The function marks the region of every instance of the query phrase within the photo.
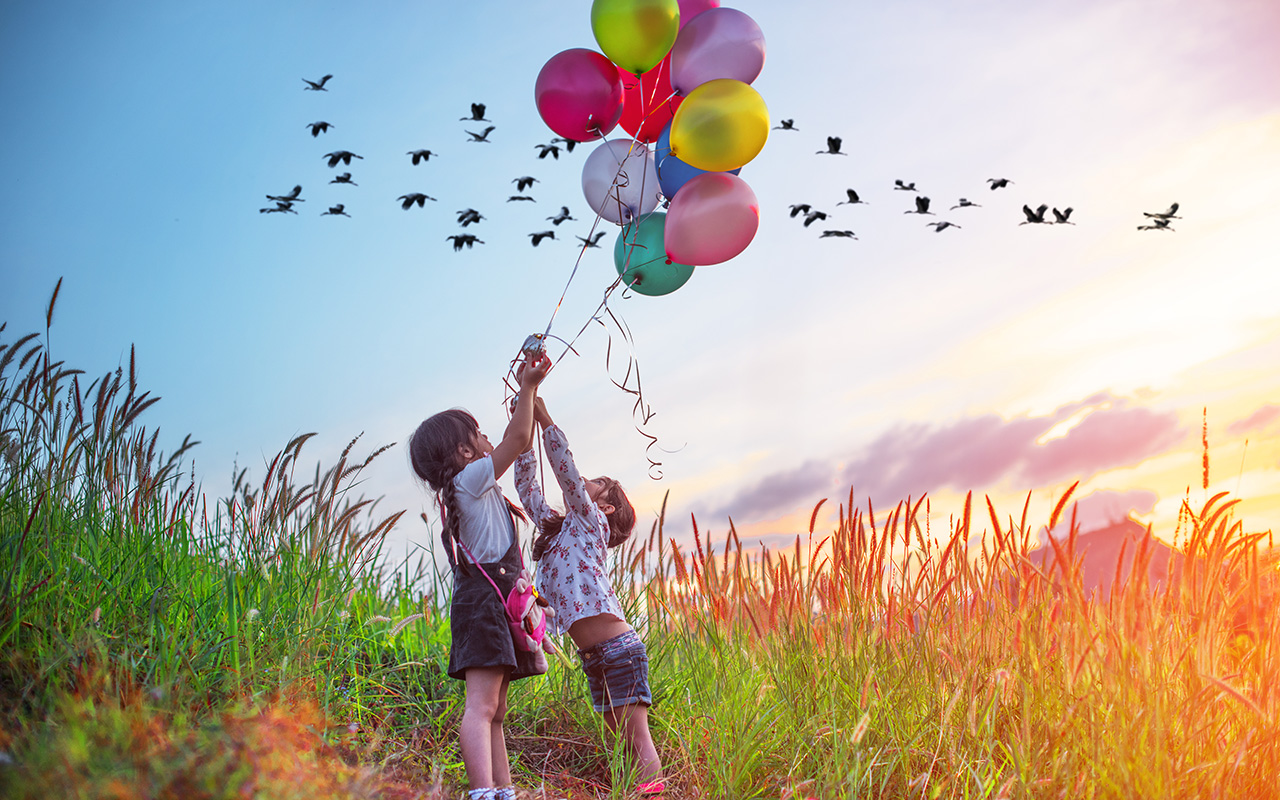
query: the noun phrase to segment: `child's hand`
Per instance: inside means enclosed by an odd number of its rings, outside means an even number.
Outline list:
[[[527,356],[525,361],[518,370],[517,375],[522,390],[529,388],[535,388],[541,383],[548,373],[552,365],[551,359],[545,353],[541,352],[533,355]]]
[[[551,424],[551,420],[542,396],[535,397],[533,414],[535,422],[545,427]]]

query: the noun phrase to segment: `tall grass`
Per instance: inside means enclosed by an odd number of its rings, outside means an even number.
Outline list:
[[[1220,495],[1180,515],[1180,568],[1153,584],[1146,579],[1152,544],[1140,544],[1130,576],[1102,598],[1082,586],[1076,525],[1047,561],[1029,555],[1044,524],[971,507],[936,537],[927,499],[908,500],[879,515],[849,494],[830,533],[817,530],[818,511],[786,552],[744,548],[732,526],[720,545],[696,525],[693,545],[682,547],[664,533],[665,512],[617,554],[612,571],[627,611],[648,641],[656,703],[651,718],[674,798],[1274,797],[1280,766],[1276,558],[1234,515],[1235,502]],[[57,360],[48,348],[57,290],[43,332],[0,345],[0,795],[7,797],[449,797],[466,786],[455,740],[463,687],[448,678],[448,597],[432,562],[381,567],[381,540],[403,512],[384,513],[357,492],[362,470],[387,448],[356,457],[357,436],[330,467],[302,467],[308,434],[288,442],[257,476],[237,467],[228,497],[209,501],[184,464],[192,439],[165,453],[144,414],[158,399],[139,389],[137,361],[93,379]],[[587,703],[584,677],[553,659],[549,675],[512,685],[507,731],[517,782],[538,797],[625,797],[636,776]],[[1045,524],[1071,517],[1069,490]]]
[[[1030,557],[1040,526],[999,516],[988,500],[985,529],[979,532],[970,502],[943,539],[930,537],[922,500],[901,502],[885,516],[857,508],[851,492],[833,533],[798,536],[792,552],[745,552],[732,527],[722,547],[714,550],[710,536],[698,536],[691,551],[661,540],[660,526],[631,552],[623,576],[644,569],[652,636],[666,662],[657,682],[666,695],[658,713],[686,769],[710,796],[923,797],[1280,797],[1280,651],[1277,647],[1277,561],[1260,534],[1246,534],[1222,494],[1185,513],[1187,540],[1179,568],[1153,586],[1147,578],[1153,540],[1140,543],[1132,572],[1105,598],[1082,587],[1075,520],[1065,541],[1048,540],[1054,555],[1047,561]],[[1069,489],[1047,522],[1053,529],[1069,505]]]

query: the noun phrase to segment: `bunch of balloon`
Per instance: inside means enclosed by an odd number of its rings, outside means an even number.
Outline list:
[[[604,141],[585,159],[582,180],[584,197],[600,217],[622,226],[615,249],[615,264],[625,284],[641,294],[656,295],[672,292],[687,281],[694,265],[721,263],[741,253],[754,237],[759,221],[758,201],[738,172],[760,152],[768,136],[769,118],[763,99],[750,85],[763,68],[765,48],[761,29],[745,13],[718,5],[720,0],[593,0],[590,24],[602,53],[580,48],[557,53],[539,72],[534,99],[544,122],[561,137],[582,142],[604,138],[618,124],[633,138]],[[665,215],[654,211],[664,196],[670,205]]]

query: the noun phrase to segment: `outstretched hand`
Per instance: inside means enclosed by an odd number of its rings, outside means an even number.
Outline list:
[[[517,369],[516,377],[522,389],[538,386],[550,371],[552,364],[551,359],[544,351],[527,355],[525,359]]]

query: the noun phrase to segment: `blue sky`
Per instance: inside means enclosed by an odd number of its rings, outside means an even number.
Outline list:
[[[698,268],[685,288],[663,298],[613,296],[609,307],[628,325],[662,455],[662,481],[651,480],[630,397],[610,384],[604,328],[589,327],[543,391],[587,473],[611,473],[625,483],[646,525],[668,490],[672,532],[734,525],[766,540],[802,529],[817,499],[871,493],[878,508],[927,490],[943,516],[969,487],[1011,507],[1030,489],[1039,507],[1072,482],[1170,526],[1185,486],[1198,485],[1199,419],[1208,406],[1217,475],[1257,528],[1280,526],[1280,423],[1267,410],[1280,405],[1280,275],[1271,234],[1280,205],[1280,10],[1271,2],[893,3],[740,2],[767,37],[767,63],[755,84],[775,120],[792,117],[799,132],[777,131],[742,175],[761,201],[761,227],[749,249],[728,263]],[[589,3],[210,4],[15,2],[0,11],[6,190],[0,193],[0,313],[7,341],[43,327],[44,305],[59,276],[65,278],[50,343],[56,356],[96,374],[125,362],[136,344],[142,385],[164,398],[147,416],[172,445],[189,432],[201,441],[194,462],[208,492],[223,491],[234,461],[254,472],[295,434],[319,431],[303,455],[327,463],[359,432],[368,449],[405,439],[422,417],[453,405],[471,409],[492,438],[504,428],[502,374],[526,334],[545,328],[592,223],[579,184],[589,145],[540,161],[535,146],[552,138],[533,105],[533,81],[545,60],[567,47],[593,47]],[[361,489],[411,513],[390,540],[393,553],[430,538],[415,519],[425,500],[398,447],[379,458]],[[569,339],[587,322],[614,274],[609,247],[587,251],[552,331]],[[892,181],[915,182],[954,229],[933,234]],[[1073,226],[1020,226],[1022,204],[1074,207]],[[453,253],[456,209],[480,209],[482,246]],[[299,215],[259,214],[265,195],[285,192],[304,186]],[[492,144],[465,142],[470,102],[487,103]],[[535,250],[528,240],[562,204],[578,218]],[[1175,233],[1134,230],[1174,200],[1184,209]],[[832,214],[807,230],[786,211],[800,201]],[[521,175],[535,176],[534,203],[506,203]],[[416,190],[440,200],[403,212],[395,198]],[[365,159],[330,170],[321,156],[342,148]],[[842,136],[847,157],[817,156],[828,135]],[[621,381],[627,347],[614,333],[612,372]],[[823,226],[857,231],[859,241],[817,238]],[[404,153],[423,146],[440,155],[415,168]],[[302,79],[329,74],[328,92],[304,92]],[[320,119],[335,127],[313,139],[305,125]],[[854,187],[868,205],[835,206]],[[988,177],[1009,177],[1015,185],[991,192]],[[341,201],[351,218],[319,215]],[[349,169],[358,187],[328,183]],[[949,209],[964,196],[982,208]]]

